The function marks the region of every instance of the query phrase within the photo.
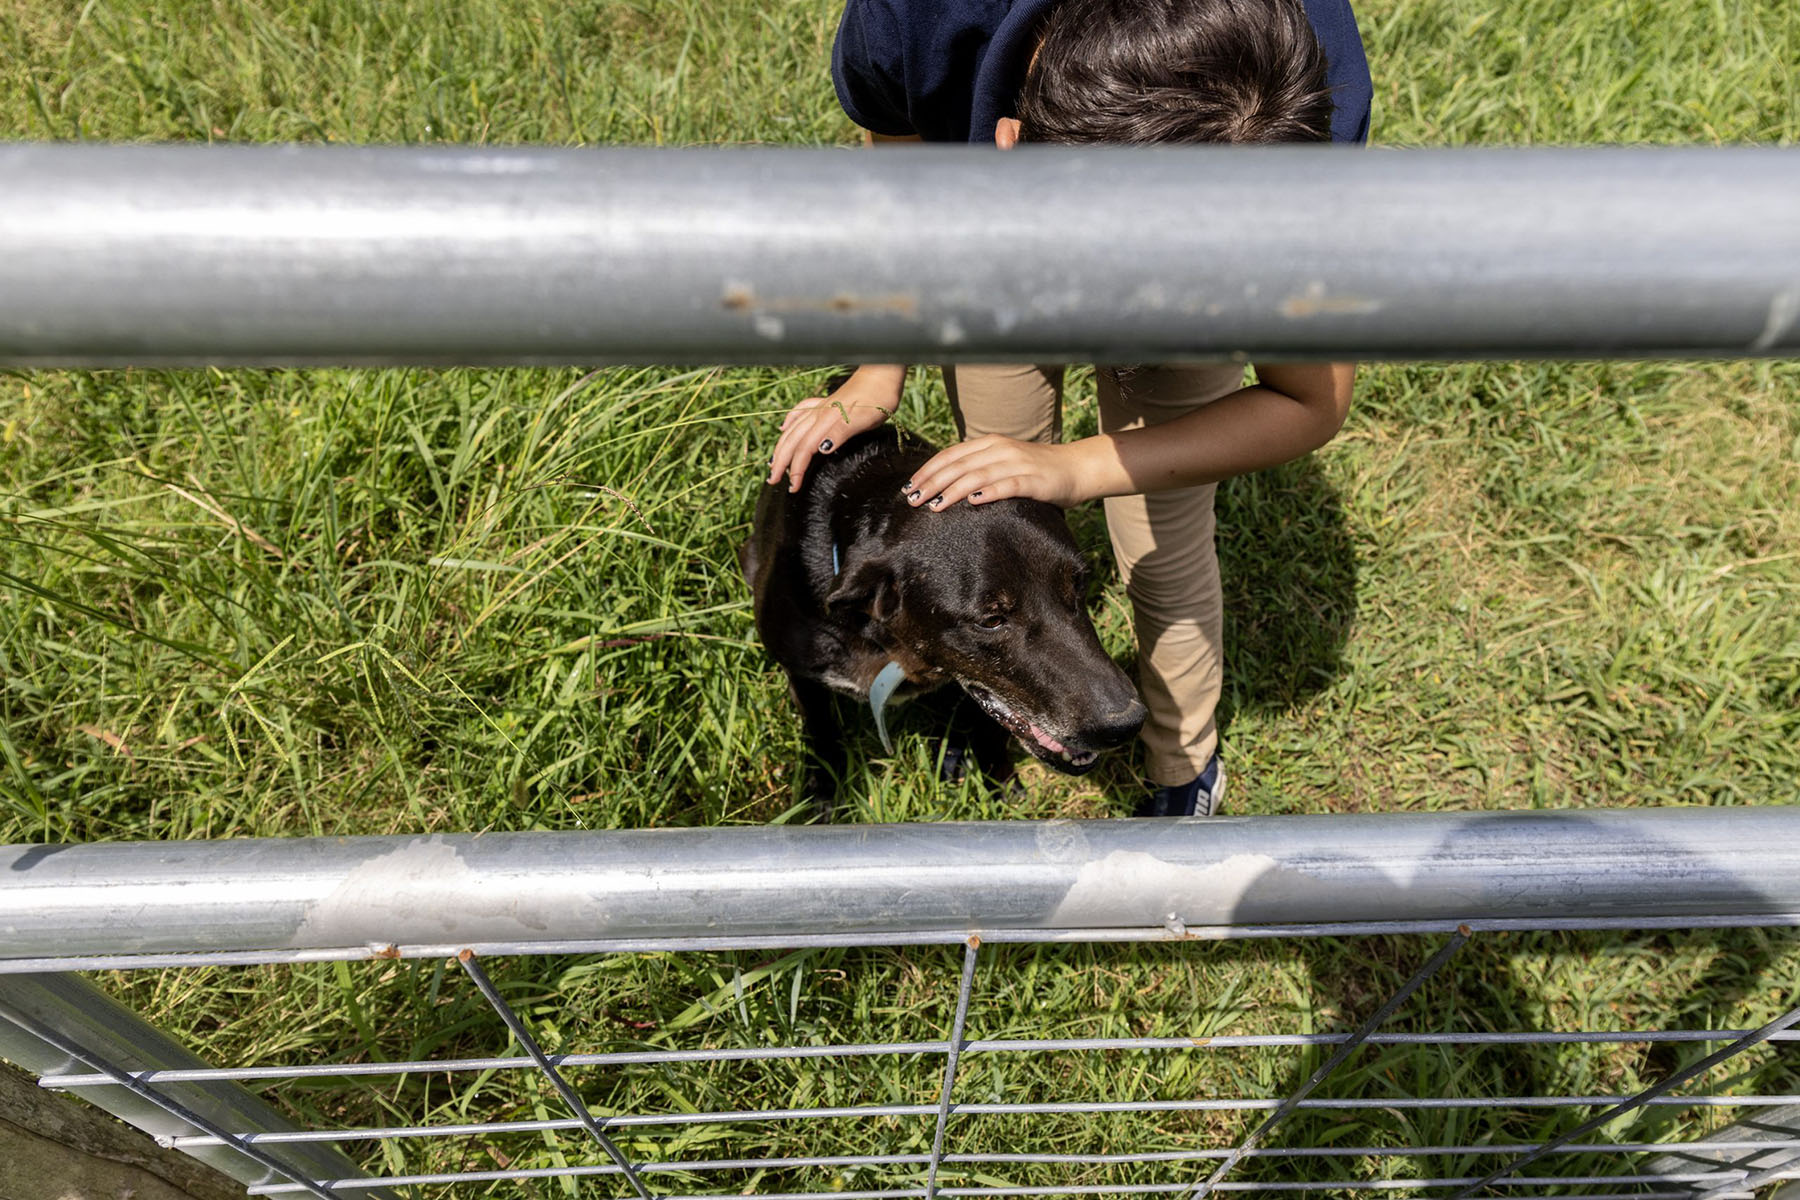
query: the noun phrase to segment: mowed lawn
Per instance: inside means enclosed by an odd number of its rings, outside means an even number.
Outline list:
[[[10,842],[711,825],[809,819],[794,795],[801,751],[781,680],[757,647],[735,560],[779,415],[826,371],[718,369],[66,372],[0,374],[0,839]],[[1346,431],[1311,459],[1227,485],[1219,503],[1227,599],[1226,741],[1233,814],[1794,803],[1800,762],[1800,364],[1791,362],[1506,363],[1365,366]],[[837,11],[830,2],[39,2],[0,0],[0,137],[34,139],[456,143],[853,145],[825,73]],[[1384,145],[1794,142],[1800,134],[1800,12],[1787,0],[1691,5],[1668,0],[1369,0],[1358,7],[1376,80],[1376,140]],[[912,951],[520,961],[495,971],[556,1049],[942,1036],[955,955]],[[1338,1030],[1373,1009],[1427,949],[1397,942],[1004,952],[970,1019],[978,1037]],[[1422,996],[1401,1026],[1620,1028],[1633,1023],[1755,1024],[1793,1003],[1800,972],[1787,935],[1500,939],[1470,947],[1461,984]],[[101,981],[218,1057],[278,1062],[503,1052],[507,1040],[462,979],[426,964],[107,975]],[[1139,788],[1129,755],[1076,782],[1028,770],[1022,795],[934,782],[932,714],[904,713],[892,758],[862,729],[840,819],[884,821],[1125,815]],[[971,1063],[965,1099],[1282,1094],[1318,1060],[1289,1050]],[[636,1110],[935,1100],[935,1058],[856,1064],[577,1075],[597,1107]],[[1631,1046],[1460,1055],[1392,1050],[1358,1059],[1341,1094],[1587,1092],[1630,1087],[1704,1051]],[[374,1089],[333,1084],[271,1093],[313,1122],[554,1116],[555,1098],[524,1079],[437,1077]],[[1137,1149],[1231,1144],[1243,1116],[1166,1114],[958,1126],[963,1149]],[[847,1153],[928,1151],[928,1122],[834,1124],[826,1137],[766,1126],[633,1131],[627,1148],[652,1159],[774,1148]],[[1568,1127],[1568,1112],[1525,1123],[1470,1112],[1316,1120],[1295,1142],[1520,1140]],[[582,1142],[538,1134],[501,1138],[466,1160],[418,1143],[353,1144],[355,1154],[409,1170],[587,1161]],[[1130,658],[1129,624],[1096,509],[1071,514],[1105,581],[1093,610],[1109,649]],[[940,441],[953,435],[936,372],[915,371],[901,419]],[[1455,1158],[1326,1165],[1346,1177],[1468,1170]],[[1777,1054],[1763,1054],[1721,1087],[1800,1090]],[[1631,1134],[1690,1133],[1724,1116],[1660,1110]],[[869,1186],[871,1175],[792,1172],[757,1187]],[[1075,434],[1093,430],[1092,377],[1076,373],[1068,417]],[[1088,1184],[1166,1178],[1141,1168],[1093,1169]],[[563,1184],[496,1184],[493,1195],[564,1195]],[[711,1176],[692,1188],[736,1190],[749,1176]]]

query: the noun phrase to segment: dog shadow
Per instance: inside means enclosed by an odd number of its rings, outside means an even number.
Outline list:
[[[1330,685],[1342,673],[1344,649],[1357,612],[1357,562],[1341,495],[1311,457],[1230,480],[1220,486],[1214,503],[1223,606],[1224,684],[1217,719],[1223,740],[1236,717],[1287,712]],[[1080,545],[1096,565],[1095,596],[1119,584],[1100,505],[1092,505],[1070,512],[1070,523]],[[1131,812],[1143,788],[1137,756],[1107,755],[1096,780],[1116,812]],[[1134,653],[1122,665],[1135,676],[1137,665]]]

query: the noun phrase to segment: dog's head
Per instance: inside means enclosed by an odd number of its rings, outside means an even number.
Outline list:
[[[1101,750],[1126,742],[1137,732],[1147,714],[1130,680],[1103,650],[1084,606],[1088,569],[1059,510],[1035,500],[1009,500],[933,513],[899,504],[888,527],[858,543],[859,556],[845,567],[828,597],[830,605],[856,608],[868,617],[867,635],[883,647],[957,681],[975,701],[1036,757],[1064,773],[1081,774],[1093,767]]]

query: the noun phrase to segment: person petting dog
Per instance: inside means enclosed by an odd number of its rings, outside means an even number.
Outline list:
[[[963,364],[943,371],[961,442],[934,455],[901,488],[906,503],[932,511],[1026,496],[1066,507],[1101,497],[1115,556],[1133,606],[1142,696],[1150,712],[1141,732],[1152,787],[1137,815],[1209,815],[1217,811],[1224,784],[1215,714],[1222,689],[1222,597],[1214,540],[1214,491],[1220,480],[1296,459],[1332,440],[1347,417],[1354,365],[1256,363],[1251,387],[1239,365],[1097,367],[1100,434],[1066,443],[1060,440],[1061,367]],[[1348,0],[913,0],[848,0],[835,41],[832,72],[840,102],[871,143],[894,141],[1089,144],[1366,142],[1373,85]],[[768,476],[798,489],[811,459],[884,422],[897,406],[907,367],[862,365],[831,396],[804,399],[784,418]]]

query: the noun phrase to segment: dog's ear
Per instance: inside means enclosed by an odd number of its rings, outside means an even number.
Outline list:
[[[889,621],[900,609],[900,600],[895,567],[885,556],[878,555],[858,560],[840,575],[825,599],[828,609],[843,606],[858,609],[876,621]]]

